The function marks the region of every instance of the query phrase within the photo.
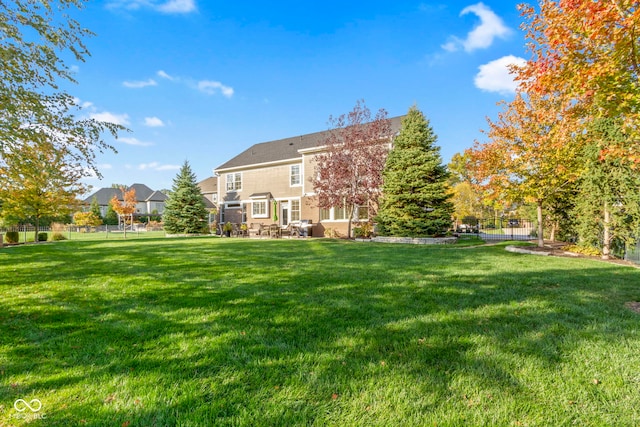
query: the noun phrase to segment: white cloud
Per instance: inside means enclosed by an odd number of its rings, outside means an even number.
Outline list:
[[[173,81],[174,79],[173,77],[168,74],[164,71],[162,70],[157,71],[157,73],[158,76],[163,78],[166,79]]]
[[[234,89],[219,82],[215,81],[204,80],[197,83],[197,88],[202,92],[211,95],[221,92],[224,97],[231,98],[234,93]]]
[[[148,163],[143,163],[139,164],[137,168],[140,170],[167,171],[168,170],[179,170],[181,166],[177,165],[171,165],[169,164],[163,165],[157,162],[152,162]]]
[[[479,71],[474,80],[475,86],[483,91],[492,92],[496,92],[504,94],[514,93],[518,84],[514,79],[514,75],[510,73],[509,67],[512,65],[522,66],[526,63],[525,59],[511,55],[509,55],[480,66]]]
[[[461,46],[465,51],[470,52],[479,49],[485,49],[491,46],[496,37],[505,38],[511,34],[512,30],[506,26],[501,18],[497,15],[487,6],[481,2],[464,8],[459,15],[463,16],[471,13],[480,18],[480,24],[475,27],[472,31],[468,33],[466,39],[462,40],[456,37],[451,37],[450,41],[443,45],[442,48],[450,52],[457,51]]]
[[[182,77],[170,75],[163,70],[159,70],[156,74],[161,78],[190,87],[208,95],[214,95],[220,93],[227,98],[233,97],[235,91],[232,87],[225,85],[219,81],[209,80],[201,80],[196,82],[192,77]]]
[[[107,122],[124,126],[126,126],[130,124],[129,120],[129,116],[126,114],[117,114],[109,112],[103,112],[99,113],[94,113],[90,114],[90,118],[100,121]]]
[[[154,144],[153,143],[141,141],[136,138],[130,137],[121,137],[117,140],[128,145],[145,147],[147,146],[151,146]]]
[[[149,86],[156,86],[157,82],[153,79],[149,79],[145,81],[127,81],[123,82],[123,86],[130,88],[143,88]]]
[[[170,0],[162,4],[158,5],[157,10],[164,13],[188,13],[192,12],[196,10],[196,6],[194,0]]]
[[[164,122],[160,119],[156,117],[145,117],[145,126],[152,127],[161,127],[165,126]]]
[[[168,0],[164,1],[152,0],[111,0],[105,5],[109,9],[122,9],[132,11],[136,11],[144,8],[167,14],[182,14],[194,12],[197,10],[195,0]]]

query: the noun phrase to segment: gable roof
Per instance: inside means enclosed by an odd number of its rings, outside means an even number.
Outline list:
[[[166,201],[168,197],[163,193],[159,191],[155,191],[143,184],[136,183],[126,189],[128,190],[134,188],[136,192],[136,199],[140,202],[149,202],[147,201],[161,202]],[[94,197],[97,199],[98,205],[105,206],[109,204],[114,195],[120,200],[123,201],[123,195],[120,188],[108,187],[100,189],[91,195],[84,199],[85,203],[90,204]]]
[[[266,142],[256,144],[218,167],[216,171],[246,166],[290,160],[298,159],[303,157],[299,150],[308,149],[318,147],[323,145],[330,130],[318,132]],[[397,133],[401,126],[401,121],[404,116],[390,118],[393,135]]]
[[[201,192],[204,194],[212,193],[216,193],[217,192],[218,182],[218,178],[216,177],[208,177],[197,184],[200,188]]]
[[[122,193],[120,189],[111,187],[106,187],[100,189],[91,195],[84,199],[84,203],[91,204],[94,197],[96,198],[98,205],[104,206],[108,205],[110,201],[114,195],[120,200],[122,200]]]

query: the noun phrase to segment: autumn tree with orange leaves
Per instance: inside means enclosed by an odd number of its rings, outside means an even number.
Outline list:
[[[539,213],[556,197],[564,197],[566,190],[578,191],[574,183],[579,179],[584,182],[584,174],[591,173],[597,165],[586,168],[585,147],[595,148],[597,155],[595,161],[623,167],[625,163],[637,169],[640,158],[640,9],[636,0],[587,1],[583,0],[541,0],[537,6],[525,5],[519,6],[525,21],[523,25],[531,58],[523,67],[514,67],[512,71],[519,82],[518,93],[514,101],[505,105],[505,109],[496,122],[489,122],[488,142],[477,145],[472,149],[476,173],[491,197],[519,198],[535,203],[538,208],[538,243],[542,245],[542,220]],[[593,133],[592,123],[603,120],[613,120],[620,124],[620,138],[603,138]]]
[[[128,220],[133,225],[133,215],[136,211],[137,202],[135,188],[127,190],[123,187],[120,188],[123,197],[123,201],[119,200],[115,194],[110,201],[112,207],[119,217],[123,219],[124,225],[124,236],[126,239],[126,232]]]
[[[518,93],[516,97],[499,115],[496,122],[489,120],[488,143],[476,143],[473,149],[467,151],[475,178],[488,200],[502,198],[510,202],[527,202],[535,204],[537,213],[537,226],[538,246],[544,246],[544,211],[552,199],[572,189],[572,185],[579,178],[578,146],[575,139],[571,137],[558,119],[559,104],[551,99],[535,96],[527,97]]]
[[[557,1],[541,0],[538,8],[527,5],[519,6],[526,21],[522,27],[527,31],[528,47],[533,56],[522,69],[518,70],[517,77],[521,84],[520,90],[529,94],[552,97],[561,102],[562,118],[566,125],[572,124],[576,133],[583,131],[591,120],[604,118],[622,120],[622,131],[629,137],[624,141],[610,140],[601,150],[603,156],[612,156],[640,164],[640,8],[637,0],[611,0],[605,1],[561,0]]]

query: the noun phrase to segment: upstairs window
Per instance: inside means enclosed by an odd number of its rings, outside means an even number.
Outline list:
[[[241,173],[237,172],[238,173],[230,173],[226,175],[226,188],[227,192],[232,191],[240,191],[242,188],[242,177]]]
[[[291,165],[290,170],[290,186],[297,186],[301,185],[301,178],[300,165]]]

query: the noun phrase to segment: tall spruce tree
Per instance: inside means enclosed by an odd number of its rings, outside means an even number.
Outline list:
[[[171,192],[166,202],[163,217],[164,228],[167,233],[176,234],[202,233],[207,231],[207,221],[208,213],[203,200],[203,196],[200,189],[197,185],[196,178],[190,167],[189,163],[185,161],[180,171],[174,180]]]
[[[401,129],[387,158],[383,174],[384,183],[378,218],[379,234],[390,236],[404,236],[419,237],[439,235],[450,229],[454,208],[447,191],[448,172],[442,162],[439,147],[435,145],[437,138],[424,115],[414,105],[403,120]]]

